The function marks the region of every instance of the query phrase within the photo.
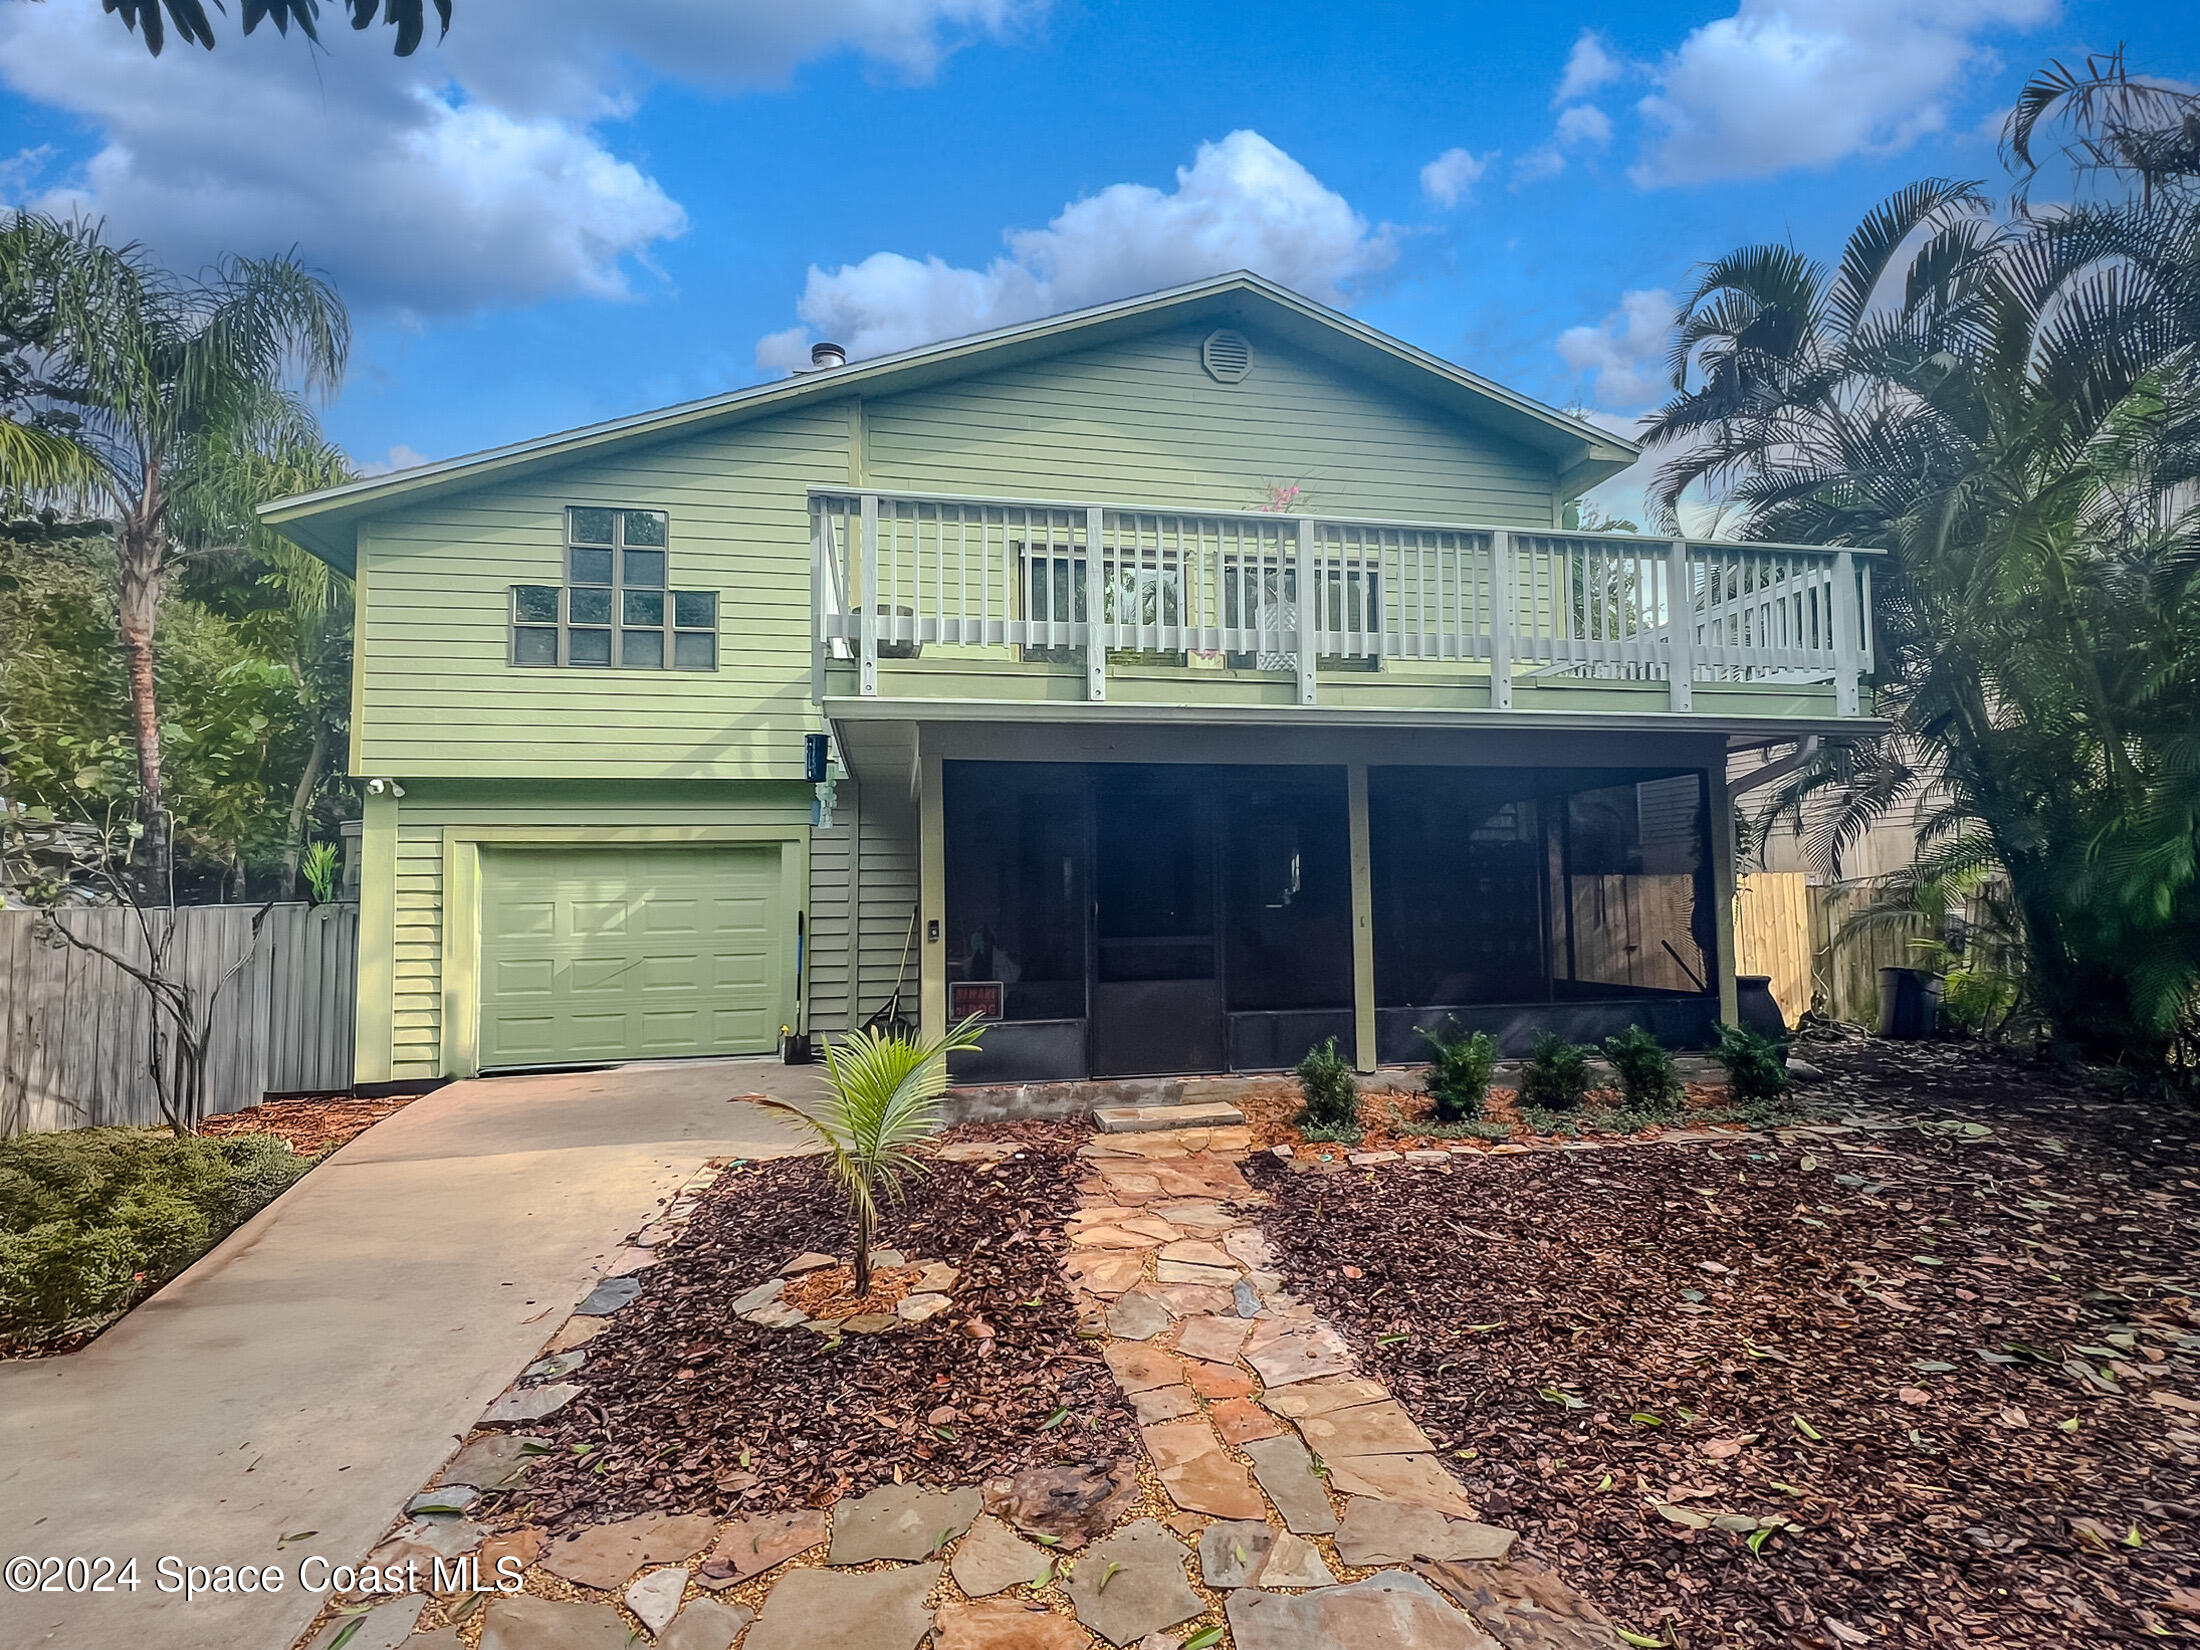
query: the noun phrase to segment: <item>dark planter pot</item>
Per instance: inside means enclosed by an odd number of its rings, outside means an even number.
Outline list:
[[[812,1039],[806,1034],[789,1034],[782,1039],[782,1050],[783,1062],[788,1065],[806,1065],[813,1062]]]
[[[1789,1031],[1777,1002],[1770,989],[1770,976],[1737,976],[1737,1011],[1742,1028],[1776,1040],[1785,1040]]]
[[[1889,1039],[1916,1040],[1930,1037],[1935,1033],[1942,982],[1928,970],[1900,967],[1888,967],[1880,969],[1880,1035]]]

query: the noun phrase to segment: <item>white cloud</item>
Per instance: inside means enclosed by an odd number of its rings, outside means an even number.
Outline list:
[[[1473,187],[1486,170],[1492,155],[1477,156],[1462,147],[1450,148],[1420,169],[1420,182],[1423,193],[1432,202],[1446,209],[1454,207],[1471,194]]]
[[[420,467],[433,461],[428,457],[402,442],[389,448],[385,459],[366,462],[357,466],[358,473],[365,477],[375,477]]]
[[[1556,339],[1555,350],[1575,372],[1594,378],[1593,395],[1598,407],[1631,416],[1660,398],[1666,389],[1666,360],[1674,330],[1676,305],[1673,294],[1663,289],[1625,291],[1618,305],[1600,323],[1569,328]]]
[[[1007,231],[1008,252],[981,270],[885,251],[830,271],[812,266],[796,310],[806,327],[770,334],[758,346],[758,365],[785,368],[804,358],[812,335],[841,341],[852,358],[871,357],[1238,269],[1248,268],[1325,303],[1344,304],[1358,280],[1388,267],[1397,253],[1389,230],[1374,230],[1344,199],[1257,132],[1241,130],[1200,146],[1191,165],[1178,168],[1173,193],[1137,183],[1117,183],[1067,205],[1045,228]]]
[[[1567,170],[1568,152],[1603,147],[1610,141],[1612,126],[1609,117],[1596,105],[1580,104],[1562,110],[1555,124],[1552,138],[1525,153],[1515,165],[1515,187],[1556,176]]]
[[[324,53],[264,28],[244,39],[232,20],[214,53],[172,47],[157,61],[94,5],[0,5],[0,81],[16,94],[89,123],[101,145],[73,177],[33,179],[30,151],[0,173],[9,202],[102,216],[173,264],[191,268],[219,253],[300,250],[359,306],[460,313],[488,304],[570,295],[620,297],[652,246],[684,232],[686,213],[642,167],[614,152],[602,129],[629,116],[651,83],[664,79],[718,91],[777,84],[805,60],[849,50],[891,73],[921,79],[966,37],[1008,30],[1045,0],[645,0],[535,0],[464,5],[445,44],[397,60],[384,38],[337,29]]]
[[[1992,56],[1982,37],[1995,28],[2026,28],[2055,16],[2056,0],[1942,0],[1929,8],[1906,0],[1742,0],[1735,15],[1698,27],[1653,71],[1657,89],[1637,105],[1651,132],[1632,176],[1646,186],[1769,177],[1792,168],[1827,166],[1854,153],[1893,153],[1947,124],[1951,98],[1966,70]]]
[[[1572,46],[1560,85],[1552,100],[1553,107],[1581,99],[1606,84],[1621,77],[1626,71],[1626,66],[1606,49],[1601,38],[1594,31],[1584,30]]]

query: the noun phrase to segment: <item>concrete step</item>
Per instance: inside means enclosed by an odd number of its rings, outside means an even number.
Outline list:
[[[1131,1133],[1243,1125],[1245,1118],[1237,1106],[1220,1102],[1208,1102],[1102,1107],[1094,1112],[1097,1130],[1104,1133]]]

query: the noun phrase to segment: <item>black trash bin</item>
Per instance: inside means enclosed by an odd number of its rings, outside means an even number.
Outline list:
[[[1904,967],[1880,968],[1880,1035],[1889,1039],[1916,1040],[1932,1036],[1936,1026],[1942,982],[1928,970]]]

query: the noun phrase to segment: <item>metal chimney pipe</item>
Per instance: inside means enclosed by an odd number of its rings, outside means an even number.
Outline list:
[[[845,365],[846,353],[842,345],[827,341],[813,344],[811,348],[811,371],[830,370]]]

